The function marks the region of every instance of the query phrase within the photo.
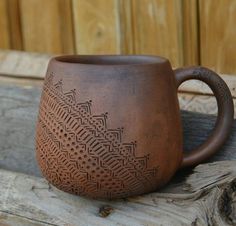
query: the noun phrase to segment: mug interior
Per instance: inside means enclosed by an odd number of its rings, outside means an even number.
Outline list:
[[[55,57],[55,60],[64,63],[74,63],[78,64],[95,65],[123,65],[152,64],[159,64],[168,61],[168,60],[162,57],[157,56],[145,55],[66,55],[68,56],[63,56]]]

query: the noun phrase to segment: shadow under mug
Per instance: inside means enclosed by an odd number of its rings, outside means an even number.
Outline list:
[[[197,165],[211,156],[221,147],[229,135],[234,115],[232,96],[226,84],[215,72],[203,67],[195,67],[181,68],[173,71],[168,60],[162,57],[155,56],[133,55],[128,56],[116,55],[104,55],[96,56],[82,55],[80,56],[62,56],[51,59],[48,68],[41,97],[36,136],[36,152],[38,163],[45,178],[52,184],[62,190],[70,193],[97,198],[121,198],[151,192],[167,183],[179,168]],[[201,145],[190,153],[183,155],[182,130],[179,106],[177,95],[177,89],[180,84],[188,79],[196,79],[205,82],[212,90],[217,100],[218,108],[218,115],[216,125],[208,139]]]

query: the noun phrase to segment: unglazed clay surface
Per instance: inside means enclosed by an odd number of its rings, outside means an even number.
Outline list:
[[[207,159],[219,149],[228,137],[233,120],[233,104],[230,92],[226,84],[217,74],[210,70],[202,67],[192,67],[180,69],[173,71],[168,60],[162,57],[148,56],[114,56],[69,56],[55,57],[50,61],[43,88],[40,104],[36,135],[36,154],[41,171],[48,181],[61,190],[75,194],[98,198],[122,198],[154,191],[168,182],[177,170],[182,167],[195,165]],[[189,79],[197,79],[206,83],[212,88],[217,100],[219,112],[215,128],[209,138],[201,145],[183,157],[182,138],[182,129],[177,94],[177,89],[180,84]]]
[[[56,186],[65,191],[77,194],[85,194],[89,193],[93,196],[121,197],[128,196],[133,193],[138,193],[145,183],[145,189],[152,190],[155,188],[155,177],[159,166],[150,168],[148,166],[149,155],[147,154],[141,157],[136,157],[136,142],[124,143],[122,140],[122,132],[123,128],[118,128],[112,129],[107,127],[107,121],[108,113],[97,115],[92,114],[92,100],[82,103],[76,100],[77,92],[74,88],[69,92],[63,93],[63,80],[55,81],[52,73],[45,82],[43,93],[41,100],[41,107],[39,112],[37,146],[38,150],[37,157],[44,175]]]

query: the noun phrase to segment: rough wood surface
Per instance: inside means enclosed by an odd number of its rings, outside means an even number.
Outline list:
[[[189,93],[178,93],[179,103],[182,110],[184,110],[201,113],[217,115],[218,109],[215,97],[210,95],[200,95]],[[234,104],[235,108],[234,116],[236,119],[236,99],[233,99]]]
[[[212,92],[210,88],[204,83],[198,80],[190,80],[185,82],[179,87],[179,91],[183,92],[187,92],[191,93],[208,95],[212,95]],[[233,97],[236,98],[236,76],[223,74],[219,74],[222,78],[227,84],[230,90]]]
[[[178,183],[174,180],[164,189],[146,195],[119,200],[112,201],[94,200],[68,194],[60,191],[49,184],[43,179],[23,174],[0,170],[0,225],[14,226],[17,225],[28,225],[81,226],[102,226],[106,225],[113,226],[141,226],[145,225],[152,226],[168,226],[172,225],[179,226],[228,226],[236,224],[236,217],[235,213],[236,203],[236,161],[225,161],[221,162],[200,165],[194,169],[194,172],[185,179],[178,177]]]
[[[52,56],[47,54],[33,53],[25,52],[21,51],[17,51],[1,50],[0,53],[0,74],[3,74],[8,75],[12,77],[19,76],[23,77],[27,77],[44,78],[49,60]]]
[[[0,168],[10,169],[8,170],[18,171],[30,174],[40,175],[35,159],[34,149],[34,145],[35,123],[37,115],[41,86],[42,81],[33,81],[29,82],[24,79],[19,81],[14,79],[6,79],[2,78],[0,84],[0,123],[1,127],[0,132]]]
[[[39,176],[40,174],[35,160],[34,151],[34,142],[35,124],[37,117],[38,108],[42,84],[42,80],[32,80],[20,78],[0,77],[0,123],[1,127],[0,134],[0,168],[22,172]],[[215,118],[216,117],[203,114],[184,111],[182,113],[184,133],[184,150],[190,150],[205,140],[214,124]],[[236,159],[236,152],[234,151],[236,148],[236,121],[231,136],[231,137],[224,146],[221,151],[214,156],[213,160],[232,159]],[[198,106],[198,108],[193,108],[193,110],[199,110],[200,106],[209,105],[209,101],[204,99],[204,96],[199,96],[203,99],[192,99],[192,104],[185,99],[183,100],[180,96],[180,102],[184,110],[187,110],[194,106]]]

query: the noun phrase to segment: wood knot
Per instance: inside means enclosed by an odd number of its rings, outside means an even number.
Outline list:
[[[218,205],[219,211],[224,219],[225,219],[225,221],[231,225],[236,225],[236,180],[235,178],[227,187],[222,194],[219,201]]]
[[[99,208],[99,216],[104,218],[108,216],[114,211],[113,207],[112,207],[108,205],[105,205]]]

